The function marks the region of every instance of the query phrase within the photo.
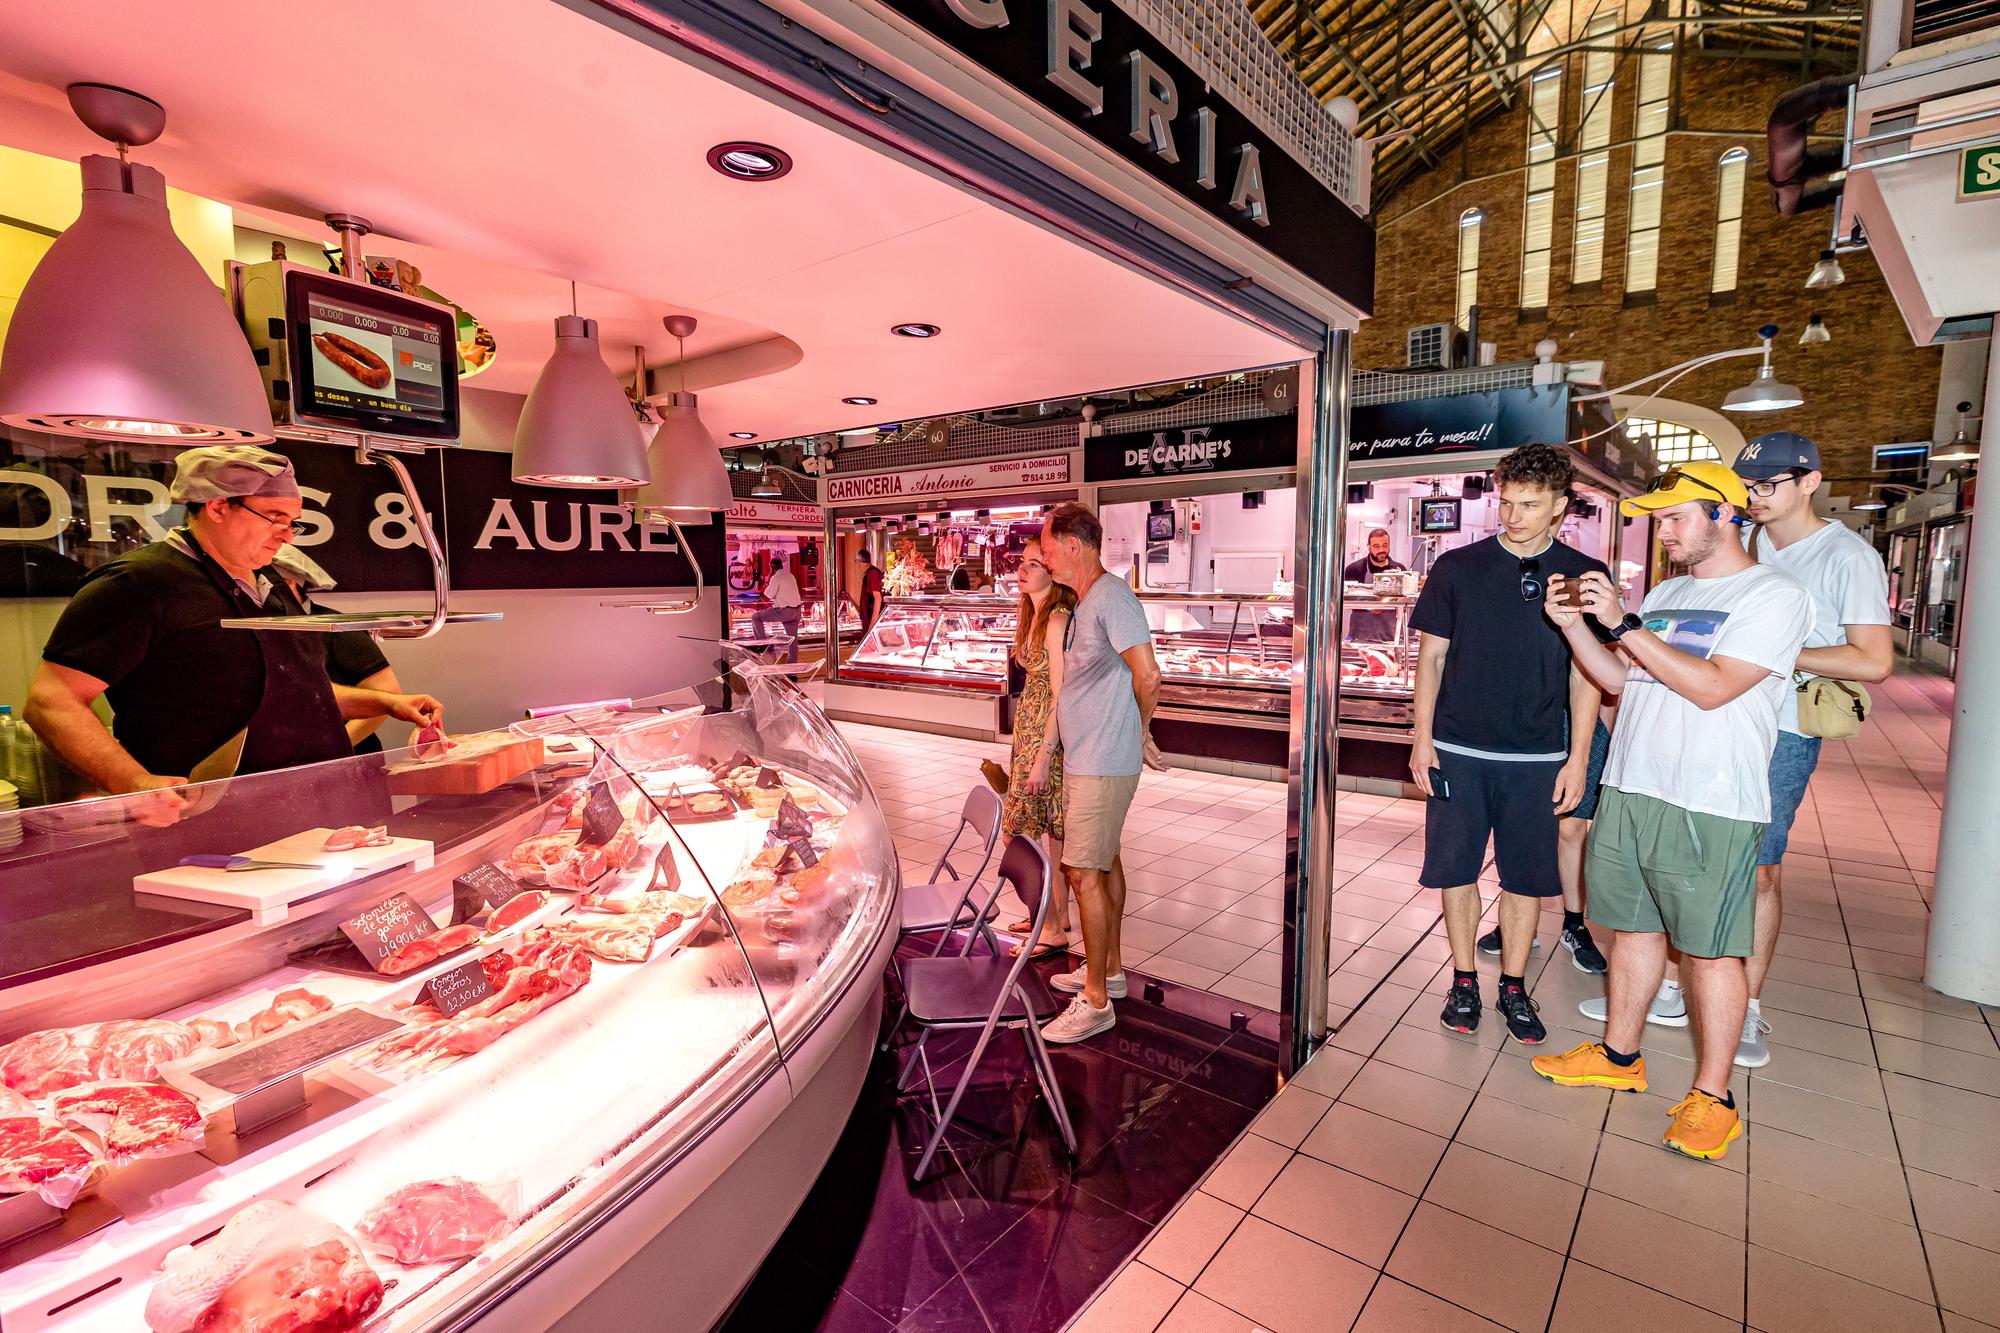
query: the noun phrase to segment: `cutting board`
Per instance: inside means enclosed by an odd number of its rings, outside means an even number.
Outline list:
[[[395,838],[385,845],[332,853],[323,849],[330,829],[317,827],[242,853],[255,859],[315,863],[317,868],[306,870],[277,869],[233,872],[197,867],[175,866],[141,875],[133,880],[135,892],[247,909],[259,925],[285,920],[290,905],[363,877],[405,865],[419,871],[432,867],[435,845],[427,840]]]
[[[390,793],[400,795],[482,795],[544,763],[544,746],[542,737],[513,737],[496,740],[474,737],[457,743],[445,759],[429,762],[413,761],[388,767],[387,778]]]

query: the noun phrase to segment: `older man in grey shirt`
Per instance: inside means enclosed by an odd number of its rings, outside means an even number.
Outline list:
[[[1107,1030],[1116,1022],[1110,1000],[1126,996],[1119,937],[1127,885],[1118,846],[1143,766],[1165,767],[1149,731],[1160,682],[1145,613],[1128,583],[1104,570],[1100,556],[1103,529],[1095,515],[1078,503],[1059,505],[1047,519],[1040,543],[1053,577],[1074,589],[1079,599],[1066,634],[1057,721],[1064,754],[1065,831],[1062,869],[1079,910],[1086,952],[1086,966],[1050,979],[1056,989],[1077,994],[1066,1010],[1043,1029],[1046,1041],[1073,1044]]]

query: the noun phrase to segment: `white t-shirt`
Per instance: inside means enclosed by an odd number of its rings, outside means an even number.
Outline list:
[[[1753,554],[1762,562],[1791,576],[1806,588],[1813,602],[1813,623],[1803,645],[1811,649],[1847,644],[1846,625],[1891,625],[1887,572],[1882,558],[1867,541],[1841,523],[1829,521],[1808,536],[1779,549],[1766,533],[1757,539]],[[1781,730],[1800,735],[1796,690],[1788,690],[1780,717]],[[1755,528],[1746,527],[1744,540],[1747,548]]]
[[[1629,668],[1603,782],[1626,793],[1650,796],[1690,811],[1755,823],[1767,823],[1770,816],[1768,770],[1791,670],[1812,621],[1812,598],[1796,581],[1770,567],[1758,565],[1720,579],[1673,578],[1652,589],[1639,611],[1646,628],[1674,647],[1704,658],[1727,657],[1765,668],[1770,674],[1744,694],[1713,710],[1704,710],[1668,688],[1634,662]]]
[[[774,608],[798,607],[803,602],[796,579],[787,569],[779,568],[768,581],[764,590],[764,595]]]

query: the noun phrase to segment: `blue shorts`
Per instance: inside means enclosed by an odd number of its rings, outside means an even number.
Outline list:
[[[1419,883],[1427,888],[1444,889],[1476,883],[1483,865],[1490,836],[1503,892],[1530,897],[1554,897],[1561,893],[1557,854],[1558,831],[1552,796],[1561,761],[1484,759],[1439,749],[1437,765],[1449,785],[1449,799],[1429,798],[1426,803],[1425,847]]]
[[[1787,848],[1790,831],[1820,755],[1822,739],[1779,731],[1768,772],[1771,812],[1758,852],[1757,865],[1780,865]]]
[[[1601,788],[1603,772],[1607,761],[1610,742],[1610,732],[1600,719],[1595,723],[1589,751],[1585,794],[1577,806],[1561,817],[1588,821],[1595,818]]]

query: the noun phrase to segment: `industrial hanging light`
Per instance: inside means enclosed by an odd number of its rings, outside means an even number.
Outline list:
[[[1844,272],[1833,249],[1827,249],[1822,251],[1805,284],[1807,290],[1820,290],[1833,288],[1843,284],[1845,280]]]
[[[1806,346],[1829,343],[1831,339],[1830,331],[1819,313],[1815,312],[1810,315],[1809,320],[1798,341],[1800,346]]]
[[[643,523],[676,523],[687,527],[711,523],[714,512],[727,510],[735,499],[718,445],[699,417],[697,395],[685,390],[685,338],[694,332],[698,322],[690,316],[678,315],[665,318],[666,331],[678,341],[682,389],[668,393],[660,404],[661,424],[646,452],[651,480],[637,489],[624,492],[620,500]]]
[[[1977,462],[1981,456],[1979,442],[1972,440],[1966,428],[1966,417],[1972,407],[1971,401],[1961,401],[1956,406],[1958,423],[1953,437],[1930,455],[1929,461],[1935,463]]]
[[[758,481],[751,486],[750,495],[754,498],[765,499],[780,498],[784,493],[774,469],[768,463],[764,468]]]
[[[275,434],[261,376],[224,296],[172,230],[162,173],[127,160],[127,149],[152,143],[164,131],[165,109],[137,93],[101,84],[78,83],[67,88],[71,108],[88,128],[117,146],[118,157],[83,157],[81,215],[51,245],[21,291],[0,358],[0,424],[65,436],[175,444],[271,442]]]
[[[1804,403],[1804,395],[1797,387],[1776,380],[1772,359],[1772,343],[1778,331],[1776,325],[1766,324],[1757,331],[1761,341],[1762,364],[1758,373],[1751,383],[1730,391],[1725,397],[1721,405],[1724,410],[1738,412],[1766,412],[1796,408]]]
[[[648,478],[646,442],[631,405],[599,351],[597,322],[575,315],[575,283],[571,281],[573,314],[555,319],[556,348],[539,375],[523,407],[515,435],[513,477],[517,483],[562,488],[604,488],[643,485]]]

